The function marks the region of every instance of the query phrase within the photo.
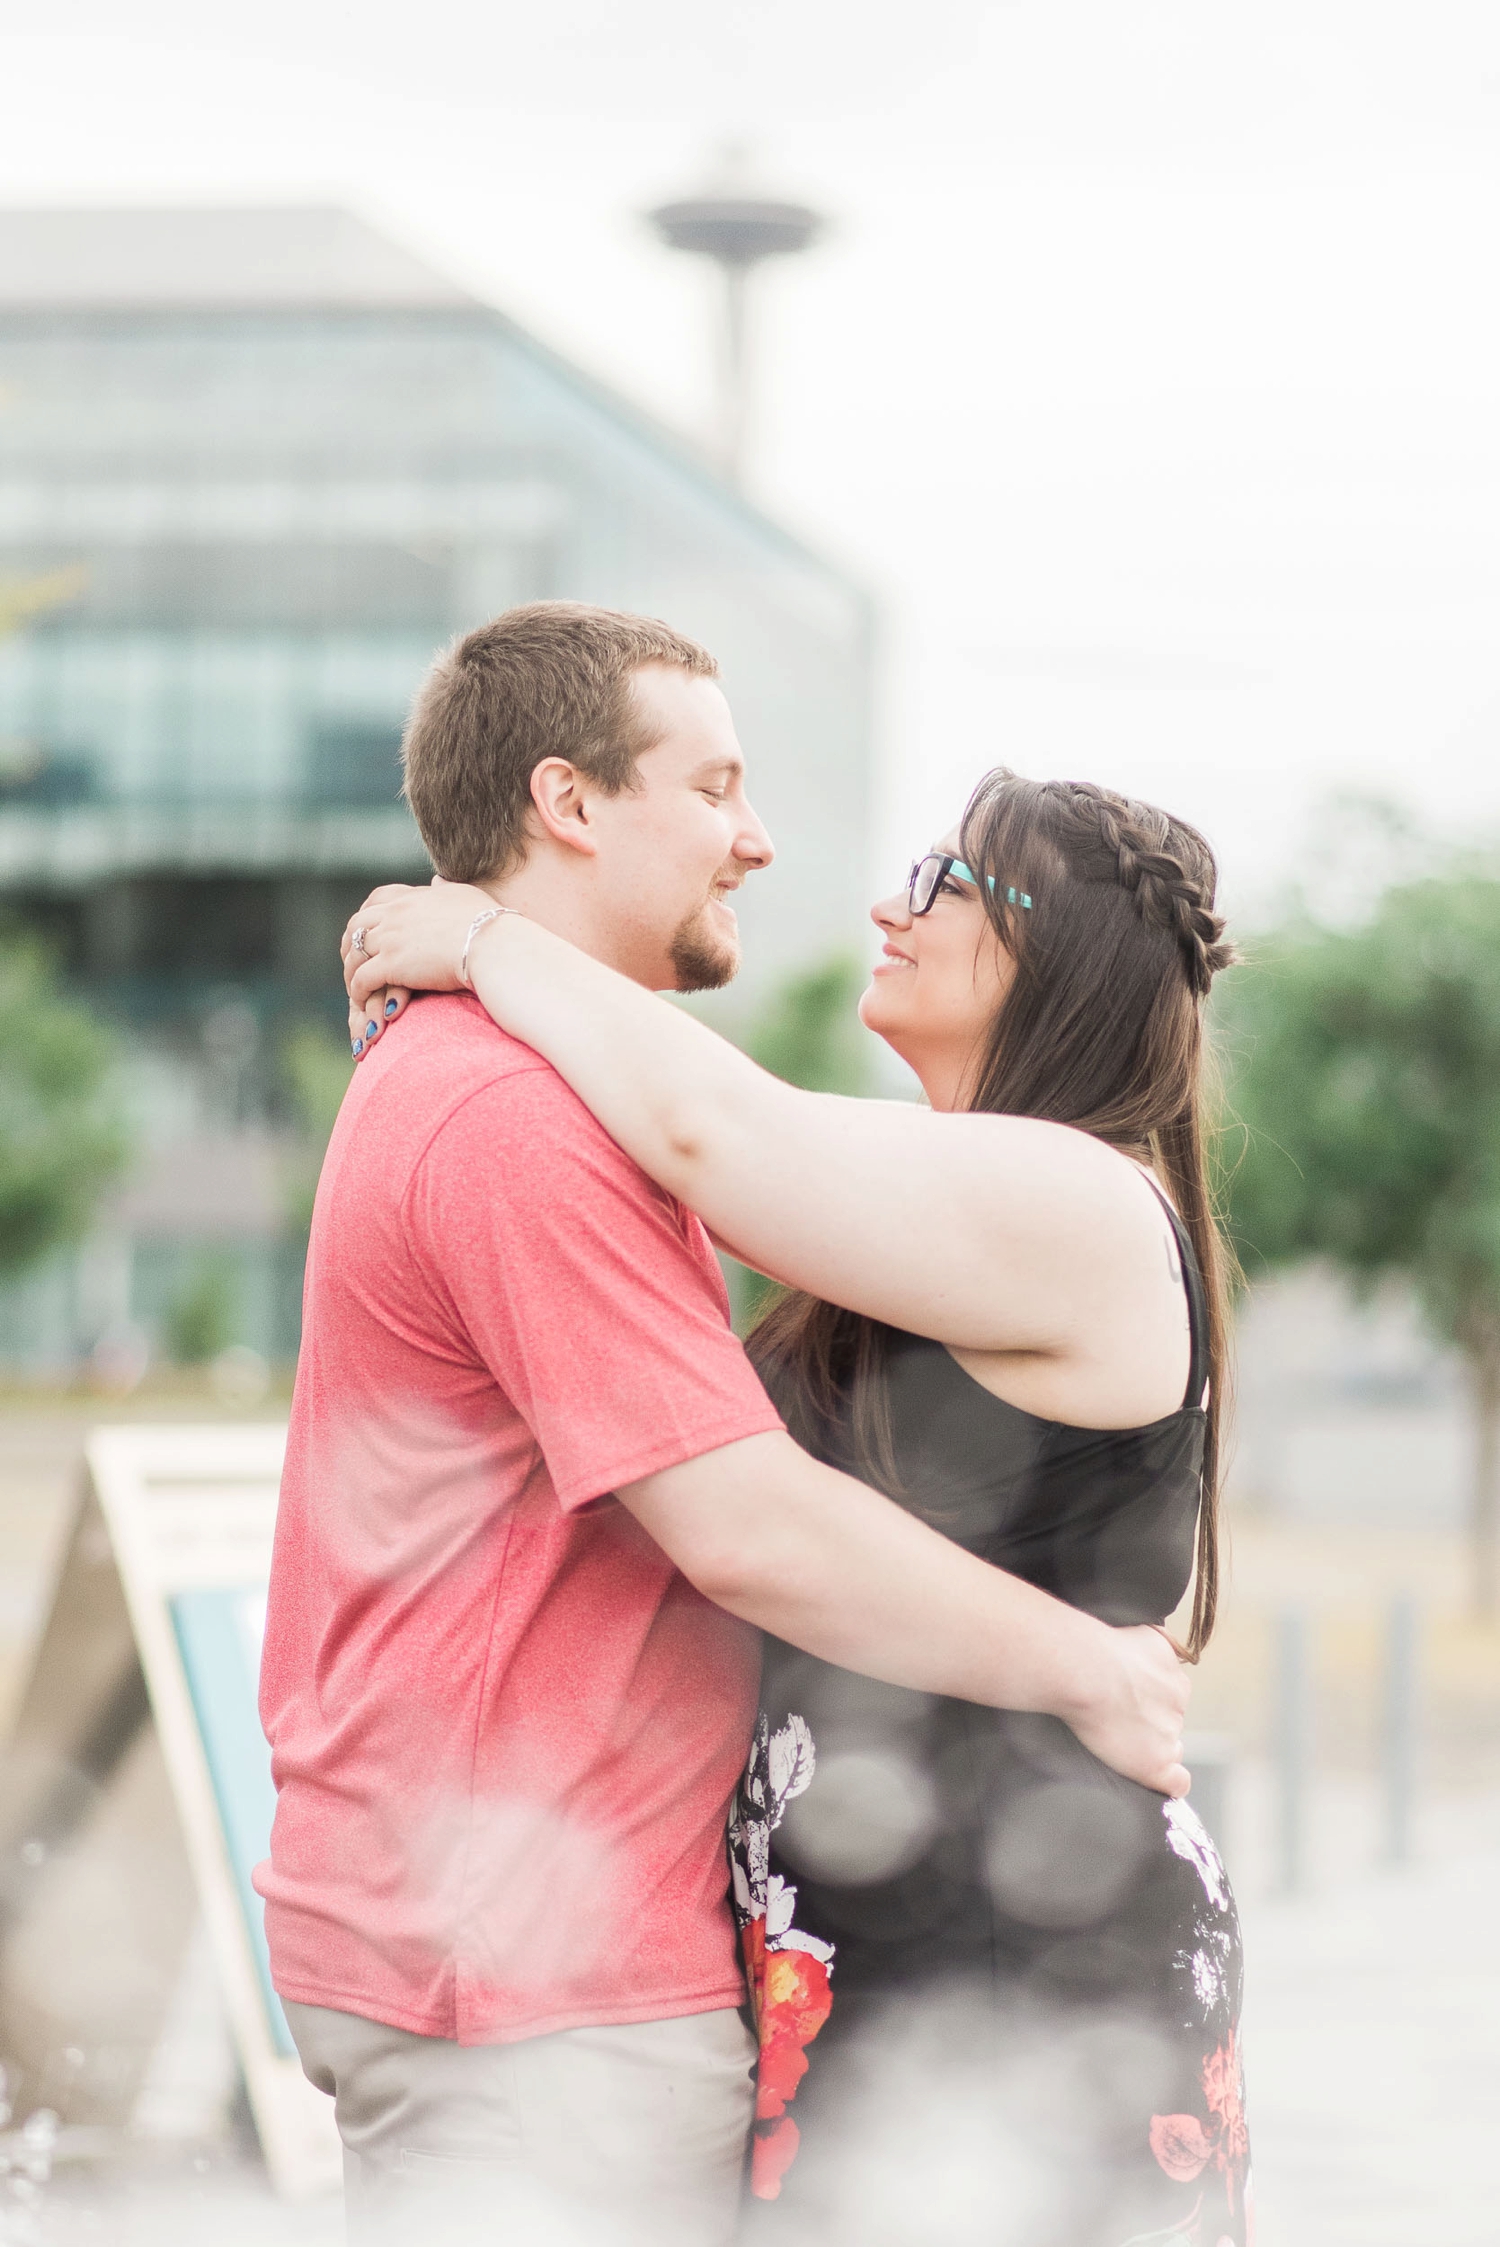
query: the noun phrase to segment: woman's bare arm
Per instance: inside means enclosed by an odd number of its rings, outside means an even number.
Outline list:
[[[472,988],[499,1025],[543,1054],[646,1173],[692,1207],[734,1255],[780,1280],[959,1349],[1086,1362],[1096,1425],[1123,1425],[1154,1416],[1137,1403],[1177,1374],[1181,1303],[1164,1216],[1128,1162],[1086,1134],[1031,1119],[931,1112],[915,1105],[805,1093],[778,1080],[691,1016],[519,914],[505,914],[477,932],[469,955]],[[377,892],[361,913],[368,956],[349,976],[357,1004],[387,985],[453,988],[465,932],[488,900],[472,889]]]

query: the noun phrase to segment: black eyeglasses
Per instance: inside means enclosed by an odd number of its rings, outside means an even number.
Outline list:
[[[965,863],[952,854],[929,853],[917,861],[910,870],[907,888],[909,910],[914,917],[921,917],[930,911],[945,881],[952,875],[978,889],[979,879]],[[1032,897],[1011,886],[1005,891],[1006,902],[1023,910],[1032,909]],[[994,876],[986,876],[986,881],[992,893],[997,887]]]

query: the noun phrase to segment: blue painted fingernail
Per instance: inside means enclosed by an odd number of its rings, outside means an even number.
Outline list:
[[[357,1059],[362,1053],[365,1041],[361,1038],[356,1038],[352,1043],[351,1049],[353,1056]]]
[[[380,1025],[373,1019],[367,1022],[366,1029],[366,1038],[372,1038],[377,1035]]]
[[[387,1020],[391,1019],[396,1013],[398,1008],[398,1000],[391,998],[386,1001],[384,1012]]]

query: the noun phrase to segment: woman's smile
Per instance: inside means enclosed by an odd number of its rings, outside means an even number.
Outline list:
[[[882,946],[883,959],[874,963],[871,971],[873,976],[883,976],[905,969],[914,969],[918,963],[910,955],[901,951],[889,941]]]

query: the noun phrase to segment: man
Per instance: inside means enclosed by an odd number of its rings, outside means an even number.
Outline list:
[[[700,1224],[638,1171],[536,1053],[503,1035],[466,993],[424,999],[366,1056],[341,1113],[320,1181],[269,1608],[261,1705],[280,1793],[270,1863],[259,1871],[275,1979],[309,2076],[337,2097],[353,2239],[721,2247],[731,2238],[753,2090],[728,1905],[723,1825],[755,1713],[758,1626],[875,1673],[899,1638],[910,1685],[1060,1715],[1131,1776],[1175,1789],[1183,1690],[1156,1634],[1115,1633],[984,1565],[792,1444],[730,1331],[721,1277]],[[407,793],[436,867],[524,911],[651,988],[701,989],[728,981],[739,961],[731,893],[771,859],[711,657],[662,625],[568,604],[512,610],[441,656],[419,696],[405,743]]]

